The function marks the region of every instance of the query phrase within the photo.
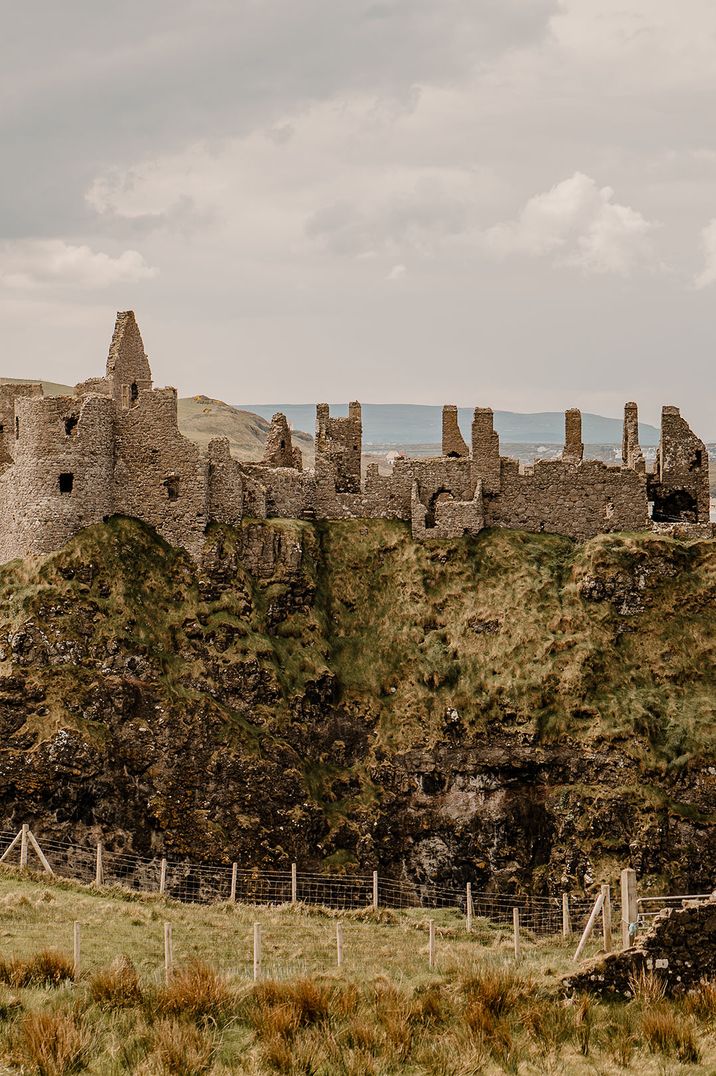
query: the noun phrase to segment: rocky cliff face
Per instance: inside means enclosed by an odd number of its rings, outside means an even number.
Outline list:
[[[716,783],[716,542],[686,544],[648,536],[603,536],[581,545],[554,536],[492,531],[475,538],[415,545],[404,524],[380,521],[325,524],[271,521],[209,531],[201,568],[134,520],[116,519],[83,532],[61,552],[38,562],[15,562],[0,568],[0,825],[6,829],[27,821],[48,837],[105,841],[109,847],[209,861],[341,869],[374,867],[413,879],[548,891],[605,879],[630,862],[646,882],[700,890],[714,885]]]

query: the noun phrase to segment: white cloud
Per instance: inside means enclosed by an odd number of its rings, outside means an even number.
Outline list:
[[[694,279],[694,286],[698,289],[702,289],[716,283],[716,218],[712,218],[706,226],[701,230],[701,243],[704,259],[704,268]]]
[[[5,243],[0,249],[0,284],[8,288],[27,289],[50,285],[56,285],[87,289],[100,289],[116,284],[136,282],[154,278],[159,270],[148,265],[137,250],[127,250],[115,257],[100,251],[93,251],[88,245],[72,245],[57,239],[41,240],[21,240]]]
[[[405,264],[395,264],[385,278],[389,281],[395,281],[400,279],[405,276],[407,270]]]
[[[536,257],[552,255],[556,264],[577,266],[587,272],[627,275],[639,266],[654,266],[655,258],[650,235],[657,226],[632,208],[614,201],[614,192],[611,187],[599,188],[592,178],[579,172],[545,192],[534,196],[528,200],[517,219],[495,225],[484,232],[484,243],[488,250],[501,257],[513,254],[521,254]]]

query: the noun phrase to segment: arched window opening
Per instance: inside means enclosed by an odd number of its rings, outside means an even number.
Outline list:
[[[166,489],[168,500],[174,502],[178,500],[179,496],[179,477],[175,475],[171,475],[166,478],[163,483]]]
[[[64,423],[65,433],[68,437],[72,436],[74,432],[78,422],[78,418],[73,415],[64,419]]]

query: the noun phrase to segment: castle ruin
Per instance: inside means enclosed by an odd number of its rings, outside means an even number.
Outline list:
[[[237,525],[244,518],[344,519],[383,518],[410,521],[415,539],[450,538],[496,526],[557,533],[583,540],[602,532],[679,528],[688,533],[710,535],[708,452],[673,405],[664,408],[656,467],[648,472],[639,444],[637,404],[626,404],[621,466],[584,459],[580,411],[571,409],[565,415],[565,444],[561,459],[539,461],[528,467],[502,455],[490,408],[475,408],[469,447],[461,434],[455,405],[443,408],[441,456],[433,458],[398,458],[387,476],[374,463],[363,477],[361,404],[350,403],[348,417],[331,417],[328,404],[317,404],[314,471],[305,471],[285,416],[277,413],[272,421],[262,462],[245,464],[232,458],[227,438],[211,440],[206,455],[178,431],[176,389],[155,389],[134,313],[118,313],[104,376],[77,385],[72,396],[44,397],[40,384],[0,385],[0,495],[6,508],[0,526],[0,561],[55,551],[84,527],[118,514],[136,517],[155,528],[167,541],[198,557],[209,522]]]

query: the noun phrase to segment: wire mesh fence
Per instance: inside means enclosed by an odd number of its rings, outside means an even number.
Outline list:
[[[436,885],[431,882],[354,874],[339,875],[299,870],[295,867],[281,870],[241,868],[237,865],[206,865],[182,860],[170,861],[157,857],[143,857],[130,853],[87,847],[43,837],[39,844],[50,868],[57,876],[88,884],[98,881],[107,886],[116,886],[141,893],[160,893],[179,902],[206,904],[232,900],[248,905],[278,905],[292,903],[317,905],[336,910],[375,908],[400,909],[451,909],[467,916],[469,900],[471,916],[512,927],[514,908],[519,908],[521,927],[538,935],[561,934],[564,926],[562,895],[556,896],[488,892],[472,889],[468,898],[468,886],[454,887]],[[592,898],[570,895],[569,906],[572,928],[577,931],[589,916],[593,903]],[[0,858],[22,835],[0,830]],[[5,862],[11,862],[20,852],[17,846]],[[612,906],[615,919],[619,914],[618,902]],[[32,860],[33,850],[28,847],[27,854]]]

